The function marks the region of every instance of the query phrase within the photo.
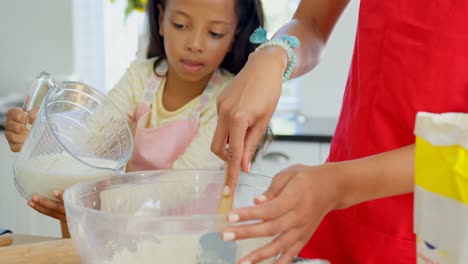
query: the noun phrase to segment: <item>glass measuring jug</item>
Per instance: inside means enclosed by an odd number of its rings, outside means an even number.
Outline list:
[[[27,112],[38,111],[36,119],[16,161],[14,167],[14,181],[18,190],[26,199],[30,199],[32,194],[39,194],[50,199],[55,199],[51,194],[53,190],[65,190],[68,186],[81,181],[100,176],[123,173],[133,151],[133,144],[132,133],[126,117],[119,110],[109,98],[88,85],[77,82],[56,82],[47,72],[41,72],[34,82],[24,102],[23,109]]]

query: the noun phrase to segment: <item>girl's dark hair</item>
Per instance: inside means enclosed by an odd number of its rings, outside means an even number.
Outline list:
[[[236,12],[238,20],[237,32],[234,37],[234,41],[231,49],[232,51],[226,54],[221,66],[223,68],[236,75],[240,71],[247,61],[249,54],[258,46],[249,42],[249,38],[256,28],[260,26],[264,27],[264,17],[262,5],[260,0],[236,0]],[[164,10],[167,0],[150,0],[147,4],[147,8],[149,23],[150,35],[147,58],[152,58],[157,57],[160,59],[165,59],[166,57],[163,39],[159,34],[159,12],[158,5],[159,3]],[[160,61],[161,60],[156,60],[156,65]]]

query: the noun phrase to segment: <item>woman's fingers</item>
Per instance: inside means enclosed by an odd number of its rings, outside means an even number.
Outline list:
[[[242,114],[239,114],[231,118],[235,120],[231,123],[234,125],[230,128],[229,133],[227,155],[227,174],[228,172],[226,183],[230,189],[232,193],[235,189],[237,185],[238,179],[240,173],[240,169],[241,161],[244,150],[244,141],[249,124],[246,115]]]
[[[241,165],[243,171],[250,172],[250,168],[251,162],[257,150],[259,145],[258,145],[265,133],[267,125],[259,124],[257,124],[248,129],[248,130],[245,137],[244,148],[242,156]]]
[[[252,252],[246,256],[241,259],[240,264],[244,261],[250,261],[250,263],[259,263],[265,260],[278,257],[281,253],[281,258],[276,263],[291,263],[291,261],[294,257],[301,250],[305,243],[304,240],[303,229],[292,228],[280,234],[269,243]]]

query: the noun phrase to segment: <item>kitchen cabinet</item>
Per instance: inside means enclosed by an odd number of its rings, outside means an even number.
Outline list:
[[[322,164],[326,159],[328,155],[330,146],[328,142],[323,143],[319,142],[309,142],[283,141],[275,140],[263,150],[259,154],[256,161],[252,164],[252,172],[268,176],[273,176],[283,169],[295,164],[314,165]]]
[[[16,158],[17,154],[10,151],[7,140],[6,140],[4,131],[0,131],[0,227],[8,229],[15,233],[36,235],[40,236],[57,237],[61,236],[59,221],[43,215],[37,212],[28,206],[26,201],[17,191],[13,181],[13,165]]]

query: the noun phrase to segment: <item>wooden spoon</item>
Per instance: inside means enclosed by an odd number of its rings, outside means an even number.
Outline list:
[[[226,242],[222,240],[221,233],[217,232],[211,232],[203,235],[200,239],[200,245],[201,253],[197,264],[224,263],[235,263],[236,253],[236,243],[233,241],[228,241]],[[226,196],[222,193],[221,193],[218,207],[217,211],[218,215],[227,215],[232,209],[234,197],[234,193],[232,193],[228,196]],[[215,223],[216,229],[220,230],[225,226],[226,222],[225,218],[218,218]],[[225,171],[224,186],[226,186],[226,181],[228,177],[227,170],[227,163],[226,165]]]

